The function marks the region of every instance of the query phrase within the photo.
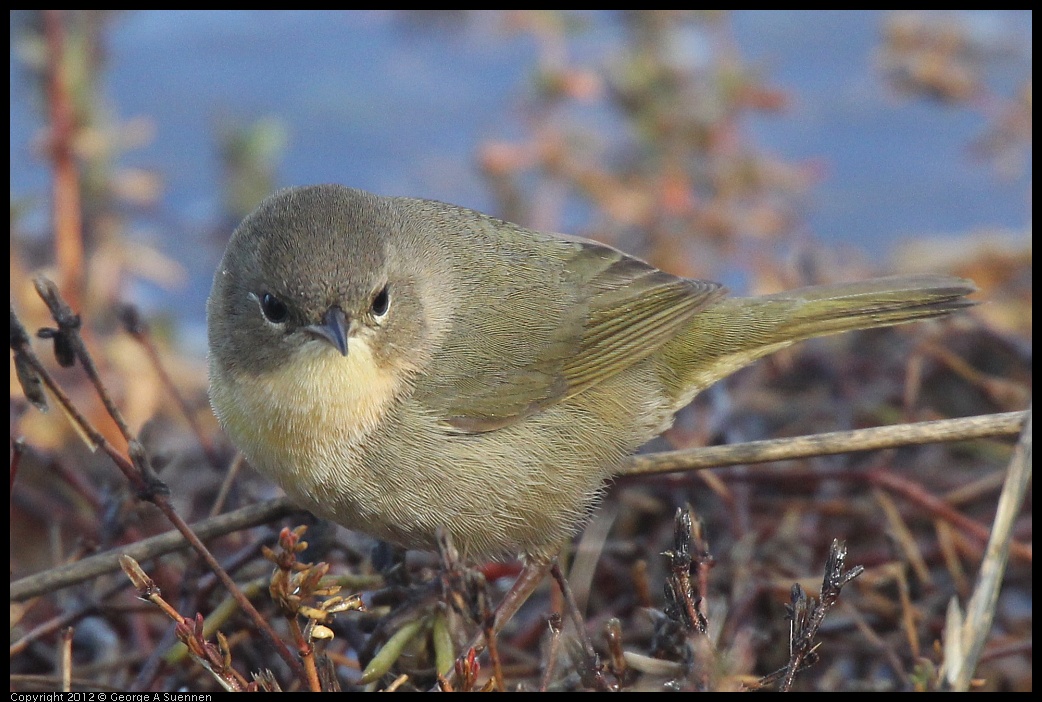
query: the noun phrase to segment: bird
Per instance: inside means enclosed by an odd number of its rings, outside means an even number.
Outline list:
[[[439,529],[448,531],[462,555],[471,558],[525,557],[524,571],[496,614],[499,626],[520,607],[563,544],[586,523],[606,484],[635,450],[670,427],[675,414],[705,388],[763,356],[808,338],[944,316],[968,306],[973,282],[946,275],[911,275],[807,287],[758,297],[733,297],[718,283],[675,276],[604,244],[578,237],[529,229],[461,207],[430,200],[383,196],[328,183],[275,191],[235,229],[217,269],[207,305],[211,407],[229,438],[255,468],[276,481],[295,502],[319,516],[406,548],[434,549]]]

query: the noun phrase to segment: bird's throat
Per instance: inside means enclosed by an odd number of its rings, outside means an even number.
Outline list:
[[[284,366],[264,374],[223,372],[212,383],[212,402],[217,415],[228,434],[255,467],[285,483],[286,479],[315,479],[316,466],[330,466],[332,457],[345,454],[360,443],[379,426],[401,389],[402,379],[390,369],[379,366],[365,340],[352,338],[348,355],[343,357],[327,344],[317,341],[304,347]]]

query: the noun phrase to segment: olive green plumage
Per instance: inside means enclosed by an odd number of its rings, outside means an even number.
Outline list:
[[[801,289],[758,298],[729,298],[718,284],[672,276],[607,246],[574,237],[528,230],[466,209],[432,201],[380,197],[335,185],[282,190],[268,199],[236,229],[216,276],[208,307],[212,404],[227,433],[255,467],[276,479],[303,506],[344,525],[409,547],[430,548],[437,526],[448,526],[461,550],[472,555],[550,554],[583,523],[602,485],[627,455],[668,427],[675,412],[708,385],[760,357],[804,338],[941,316],[971,304],[963,298],[975,288],[968,280],[942,276],[898,277]]]

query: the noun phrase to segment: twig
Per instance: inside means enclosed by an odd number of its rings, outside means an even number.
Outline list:
[[[585,683],[600,691],[610,691],[613,687],[604,679],[602,667],[571,589],[556,559],[550,567],[550,572],[560,589],[565,601],[565,608],[575,627],[578,639],[580,643],[583,662],[583,669],[580,673]]]
[[[311,609],[307,603],[320,589],[320,581],[328,571],[328,563],[309,564],[298,561],[296,555],[307,549],[307,542],[302,539],[307,527],[300,526],[295,529],[283,528],[280,534],[277,549],[261,549],[266,558],[275,564],[276,568],[271,578],[269,591],[286,620],[299,656],[302,660],[308,686],[311,692],[322,692],[316,660],[315,645],[310,634],[313,628],[307,627],[308,633],[301,629],[298,617]],[[325,622],[325,613],[315,609],[316,614]],[[339,588],[334,586],[330,594],[335,595]]]
[[[177,638],[188,647],[191,656],[214,677],[217,682],[227,691],[256,690],[256,683],[248,683],[245,678],[232,667],[231,652],[226,638],[219,631],[217,634],[218,644],[207,641],[203,633],[203,618],[198,613],[195,618],[183,616],[163,598],[159,589],[154,581],[140,566],[134,559],[123,556],[121,560],[121,567],[137,591],[140,598],[155,605],[174,622]]]
[[[92,600],[79,603],[65,610],[48,620],[37,625],[9,645],[9,654],[11,658],[23,652],[33,643],[65,627],[69,627],[81,619],[97,612],[99,608],[96,602],[104,602],[125,588],[126,584],[122,581],[100,593]]]
[[[555,612],[550,615],[548,621],[548,626],[550,630],[550,640],[547,649],[546,659],[547,663],[540,684],[539,691],[546,692],[552,679],[556,666],[563,625],[562,617],[560,613]]]
[[[494,686],[495,691],[500,692],[505,692],[505,681],[503,673],[502,664],[498,646],[498,638],[495,628],[495,615],[493,610],[486,608],[487,614],[482,621],[482,630],[486,643],[489,659],[492,665]]]
[[[72,646],[74,630],[71,626],[62,631],[61,664],[62,686],[62,692],[71,692],[72,667]]]
[[[988,530],[986,526],[954,509],[943,499],[932,495],[920,484],[889,471],[874,471],[867,474],[871,483],[901,495],[935,516],[951,523],[959,528],[963,533],[985,544],[988,540]],[[1008,547],[1015,556],[1028,562],[1032,562],[1032,548],[1014,541],[1011,535]]]
[[[609,669],[615,678],[620,690],[626,677],[627,667],[624,654],[622,625],[618,617],[612,617],[605,623],[603,631],[609,654]]]
[[[841,590],[848,582],[857,577],[865,570],[862,566],[856,566],[848,570],[844,570],[846,551],[845,545],[838,540],[833,540],[827,561],[819,600],[808,598],[799,584],[792,585],[791,605],[787,606],[791,626],[790,633],[790,660],[784,671],[779,688],[782,692],[790,690],[797,672],[813,664],[817,659],[815,637],[829,610],[837,603]]]
[[[117,310],[117,314],[127,333],[142,346],[162,384],[185,418],[208,460],[213,467],[220,471],[226,470],[224,464],[214,449],[213,444],[202,429],[193,412],[166,370],[155,345],[152,340],[147,323],[143,319],[135,306],[128,304],[120,304]]]
[[[93,359],[82,339],[80,332],[82,325],[80,317],[64,299],[58,287],[54,282],[43,276],[37,276],[33,282],[37,293],[47,306],[53,318],[58,325],[58,329],[43,329],[37,334],[43,338],[54,339],[56,353],[62,365],[72,366],[73,359],[79,362],[94,387],[107,411],[128,443],[132,443],[135,438],[123,416],[104,383]],[[62,355],[71,353],[71,357],[67,358],[63,361]]]
[[[670,572],[666,588],[667,601],[666,614],[681,625],[686,634],[698,633],[703,635],[707,633],[708,622],[701,610],[705,578],[700,576],[693,585],[691,575],[702,568],[702,564],[707,555],[700,538],[695,535],[696,526],[689,509],[678,508],[675,515],[674,532],[674,548],[665,552],[670,564]],[[693,549],[692,542],[698,542]]]
[[[10,583],[10,601],[21,601],[73,585],[98,576],[120,570],[119,558],[123,555],[128,555],[139,561],[146,561],[188,547],[190,542],[177,529],[130,544],[122,545],[100,554],[34,574]],[[197,522],[190,527],[200,539],[208,539],[270,522],[297,511],[286,497],[282,497],[241,508],[229,513]]]
[[[12,308],[10,344],[18,362],[30,368],[35,376],[53,393],[67,415],[84,437],[107,454],[128,480],[140,498],[153,503],[180,532],[218,577],[243,610],[297,676],[303,676],[303,667],[257,610],[241,592],[233,580],[170,504],[168,489],[156,476],[145,450],[130,431],[106,389],[79,333],[81,321],[61,296],[53,282],[41,276],[34,281],[38,292],[49,308],[58,326],[58,330],[48,330],[47,336],[54,339],[60,362],[68,363],[72,357],[79,361],[94,384],[103,402],[128,442],[129,459],[114,447],[75,407],[39,359],[26,339],[26,335]]]
[[[684,648],[680,658],[685,664],[685,676],[691,679],[697,689],[706,690],[711,689],[710,672],[717,668],[714,658],[716,654],[708,639],[708,621],[703,612],[705,595],[708,591],[708,571],[713,562],[702,534],[700,521],[693,517],[691,507],[676,509],[674,524],[673,548],[664,553],[669,562],[669,574],[664,588],[665,602],[663,609],[665,620],[661,623],[660,635],[672,628],[673,634],[670,638]]]
[[[1001,493],[991,535],[979,573],[977,584],[968,604],[965,619],[961,622],[955,621],[959,617],[957,600],[953,598],[949,608],[949,625],[946,630],[944,668],[946,681],[951,688],[962,691],[968,690],[991,628],[1000,588],[1010,553],[1010,544],[1013,524],[1020,511],[1032,473],[1032,424],[1029,410],[1028,417],[1011,460],[1006,482]]]
[[[498,647],[495,612],[490,606],[487,582],[481,574],[462,565],[459,552],[454,545],[451,534],[445,528],[439,528],[436,532],[437,545],[441,563],[441,586],[444,600],[457,612],[477,622],[481,627],[493,672],[491,682],[496,691],[505,693],[505,684]],[[439,674],[447,675],[451,686],[451,671],[437,670]]]
[[[1029,412],[1022,411],[907,424],[736,444],[657,453],[631,457],[619,475],[629,476],[702,469],[713,467],[767,462],[932,443],[1013,435],[1021,432]]]

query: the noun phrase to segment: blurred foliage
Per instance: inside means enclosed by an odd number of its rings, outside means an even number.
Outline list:
[[[565,12],[521,12],[508,14],[507,27],[533,35],[540,50],[525,117],[527,138],[515,143],[487,143],[478,157],[506,218],[558,230],[576,200],[584,207],[584,234],[642,254],[649,262],[681,274],[712,279],[742,254],[757,250],[770,259],[773,241],[791,236],[798,204],[814,175],[804,167],[779,161],[759,152],[742,133],[742,119],[750,113],[784,111],[786,95],[768,85],[740,58],[729,33],[727,13],[698,11],[643,11],[617,13],[623,39],[604,63],[589,65],[571,59],[569,35],[584,31],[582,21]]]
[[[287,129],[282,120],[269,116],[247,123],[228,117],[220,122],[218,132],[218,148],[224,170],[224,211],[230,222],[238,223],[277,187],[276,169],[286,147],[288,139]]]
[[[963,13],[951,12],[894,11],[887,14],[882,29],[882,39],[877,52],[878,68],[896,92],[911,99],[932,100],[953,106],[984,112],[990,126],[974,145],[975,152],[991,161],[1002,175],[1013,178],[1028,167],[1031,150],[1031,83],[1030,78],[1014,96],[1001,96],[989,87],[986,77],[990,66],[1008,58],[1019,49],[1001,35],[976,29]]]

